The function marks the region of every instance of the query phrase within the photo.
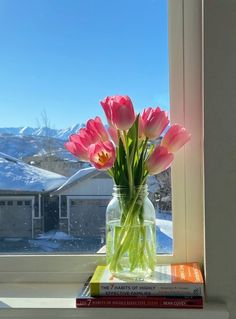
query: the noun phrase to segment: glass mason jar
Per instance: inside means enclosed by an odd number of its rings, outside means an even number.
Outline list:
[[[113,197],[107,207],[106,214],[106,247],[107,263],[112,274],[116,277],[123,279],[138,280],[142,280],[151,276],[154,270],[156,261],[156,223],[155,210],[153,205],[147,196],[147,185],[144,185],[131,190],[127,187],[114,186],[113,191]]]

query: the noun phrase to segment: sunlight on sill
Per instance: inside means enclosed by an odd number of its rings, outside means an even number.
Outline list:
[[[82,284],[25,284],[0,284],[0,318],[5,318],[10,316],[12,318],[32,318],[33,313],[35,319],[39,318],[53,318],[54,316],[57,318],[82,318],[93,319],[96,312],[96,318],[110,319],[111,313],[111,308],[84,308],[76,309],[75,303],[75,299],[78,295]],[[203,309],[179,309],[143,308],[139,309],[117,308],[112,308],[112,315],[113,319],[120,318],[122,315],[126,318],[134,319],[153,318],[155,317],[169,319],[228,319],[228,312],[226,308],[223,304],[211,303],[206,303]]]

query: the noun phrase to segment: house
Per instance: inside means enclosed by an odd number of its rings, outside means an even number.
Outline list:
[[[50,192],[56,189],[65,182],[67,178],[63,176],[38,168],[29,165],[20,160],[14,158],[3,153],[0,153],[0,238],[11,237],[34,238],[40,233],[46,231],[55,224],[55,220],[58,214],[58,201],[57,197],[50,197]]]
[[[113,181],[105,171],[99,171],[92,167],[88,167],[79,171],[72,176],[52,194],[59,196],[59,230],[75,237],[82,237],[105,236],[105,214],[107,205],[111,199],[113,186]]]

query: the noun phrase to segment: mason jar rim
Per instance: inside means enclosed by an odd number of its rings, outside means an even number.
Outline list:
[[[130,195],[129,188],[130,187],[126,186],[114,185],[113,187],[113,191],[112,195],[116,197],[123,197],[128,196]],[[135,193],[140,192],[139,196],[144,196],[148,195],[148,188],[147,184],[143,184],[145,185],[134,186],[133,189]]]

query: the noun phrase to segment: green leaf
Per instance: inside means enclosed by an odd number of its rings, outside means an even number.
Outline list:
[[[116,160],[114,166],[114,174],[116,178],[114,179],[116,184],[122,186],[126,186],[128,185],[128,181],[127,162],[126,154],[123,143],[121,137],[119,140],[119,144],[118,144]]]
[[[133,168],[134,161],[134,157],[137,150],[138,144],[138,130],[139,120],[139,116],[138,114],[134,123],[130,129],[129,130],[127,134],[127,142],[129,155],[131,163],[130,163]]]

